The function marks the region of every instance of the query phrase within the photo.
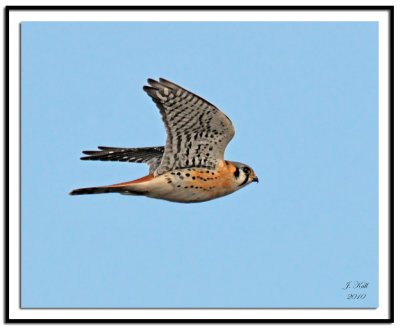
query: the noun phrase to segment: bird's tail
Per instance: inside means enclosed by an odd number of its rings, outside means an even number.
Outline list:
[[[150,174],[143,177],[135,180],[116,184],[112,185],[93,187],[81,188],[73,190],[68,194],[73,195],[95,194],[110,193],[120,193],[126,195],[146,195],[147,191],[146,187],[139,183],[145,183],[151,180],[154,176],[154,174]]]
[[[68,194],[72,195],[76,195],[91,194],[112,193],[119,193],[123,192],[123,189],[110,186],[102,186],[98,187],[92,187],[75,189]]]

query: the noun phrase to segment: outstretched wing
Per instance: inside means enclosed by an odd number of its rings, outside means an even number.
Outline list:
[[[164,147],[161,146],[157,147],[131,148],[126,148],[110,147],[98,146],[99,150],[91,151],[84,151],[82,152],[88,156],[81,157],[81,160],[89,160],[112,161],[130,162],[141,163],[146,163],[149,167],[150,174],[154,172],[160,164],[164,151]]]
[[[147,94],[153,99],[160,111],[167,131],[167,140],[163,157],[160,165],[156,170],[156,174],[161,174],[167,171],[178,168],[198,167],[214,169],[219,161],[223,160],[225,148],[234,135],[234,128],[229,118],[214,106],[202,98],[167,80],[160,78],[159,81],[148,79],[149,86],[143,87]]]

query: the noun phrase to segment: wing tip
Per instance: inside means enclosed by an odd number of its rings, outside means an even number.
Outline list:
[[[148,78],[147,81],[148,84],[150,85],[159,83],[160,82],[152,78]]]
[[[160,77],[156,80],[152,78],[148,78],[147,81],[148,85],[147,85],[143,87],[145,91],[153,89],[158,90],[161,88],[165,88],[166,87],[172,89],[179,88],[183,89],[183,88],[167,79]]]
[[[160,77],[159,76],[159,81],[162,83],[169,83],[174,84],[172,82],[164,78]]]
[[[143,90],[147,91],[148,90],[155,90],[156,88],[146,85],[144,85],[143,88]]]

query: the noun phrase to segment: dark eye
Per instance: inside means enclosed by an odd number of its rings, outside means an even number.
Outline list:
[[[244,166],[243,171],[246,175],[250,174],[251,170],[249,167],[245,167]]]

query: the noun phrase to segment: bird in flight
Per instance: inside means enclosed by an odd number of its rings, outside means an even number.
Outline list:
[[[226,115],[213,105],[204,99],[170,81],[160,78],[159,81],[148,79],[148,84],[142,88],[156,104],[161,114],[167,133],[166,146],[134,148],[104,147],[100,145],[96,151],[82,151],[85,155],[81,160],[118,161],[140,163],[146,163],[149,167],[149,174],[136,180],[105,186],[82,188],[73,190],[70,194],[74,195],[108,193],[119,193],[125,195],[139,195],[176,202],[186,203],[203,202],[230,194],[253,182],[259,182],[256,174],[248,165],[238,162],[224,160],[224,153],[227,145],[233,137],[235,132],[231,121]]]

